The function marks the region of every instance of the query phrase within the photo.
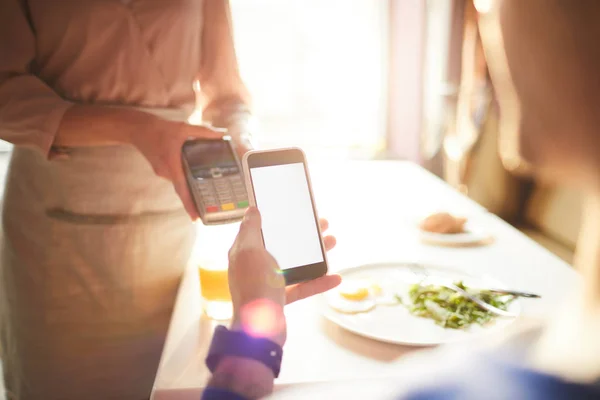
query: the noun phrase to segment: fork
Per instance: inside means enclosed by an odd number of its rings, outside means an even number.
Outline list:
[[[484,309],[495,314],[506,317],[517,317],[517,315],[513,313],[509,312],[493,306],[485,302],[477,297],[472,295],[463,289],[456,285],[452,283],[430,277],[429,277],[419,283],[423,286],[430,284],[434,284],[432,285],[442,286],[455,291],[465,297],[471,300]]]
[[[471,300],[484,309],[495,314],[506,317],[517,317],[517,315],[493,306],[474,296],[453,283],[442,278],[438,278],[428,275],[426,268],[419,264],[409,264],[408,266],[415,275],[422,277],[421,281],[418,283],[424,287],[427,283],[435,285],[442,286],[455,291],[465,297]]]
[[[497,294],[504,295],[509,295],[517,297],[529,298],[538,299],[542,297],[534,293],[515,290],[494,288],[470,288],[479,292],[484,292]],[[427,277],[430,276],[426,269],[423,265],[416,263],[407,263],[406,265],[410,268],[412,272],[416,275]],[[442,279],[441,277],[438,279]]]

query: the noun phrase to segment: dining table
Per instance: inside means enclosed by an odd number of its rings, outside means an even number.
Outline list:
[[[337,246],[328,255],[329,270],[335,272],[369,263],[416,262],[449,266],[466,273],[491,276],[512,289],[528,291],[541,295],[540,299],[523,301],[519,319],[545,319],[551,317],[569,293],[577,289],[581,282],[580,275],[569,265],[513,227],[417,164],[408,161],[336,160],[308,160],[315,200],[319,215],[328,219],[330,227],[327,232],[337,237]],[[348,331],[323,317],[323,303],[316,296],[286,306],[287,334],[281,373],[275,384],[275,390],[316,383],[395,377],[404,358],[422,348],[381,342]],[[211,320],[203,314],[202,302],[197,265],[192,258],[181,284],[152,393],[152,400],[198,400],[211,375],[204,363],[215,326],[224,322]],[[423,242],[417,225],[425,216],[438,211],[445,211],[465,216],[485,227],[493,240],[478,246],[437,246]],[[232,244],[239,225],[235,223],[221,226],[199,226],[196,253],[219,252],[223,263],[227,263],[227,248]]]

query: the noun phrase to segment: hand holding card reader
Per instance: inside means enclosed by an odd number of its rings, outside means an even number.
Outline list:
[[[241,220],[248,206],[248,198],[239,162],[230,139],[216,140],[200,139],[187,141],[184,145],[182,151],[182,160],[189,188],[202,222],[206,225],[224,224]]]

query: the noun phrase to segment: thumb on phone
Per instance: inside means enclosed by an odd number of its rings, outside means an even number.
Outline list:
[[[262,235],[261,230],[262,224],[261,215],[256,207],[250,207],[246,212],[243,220],[241,224],[239,233],[236,241],[238,242],[241,247],[263,247]]]

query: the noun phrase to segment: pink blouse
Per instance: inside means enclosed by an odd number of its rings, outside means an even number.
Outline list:
[[[233,43],[228,0],[0,0],[0,138],[20,146],[35,146],[48,154],[63,115],[72,102],[127,105],[149,107],[188,108],[196,105],[193,83],[197,78],[201,83],[205,120],[221,126],[220,119],[231,119],[226,114],[239,113],[239,105],[245,105],[246,92],[239,75]]]

